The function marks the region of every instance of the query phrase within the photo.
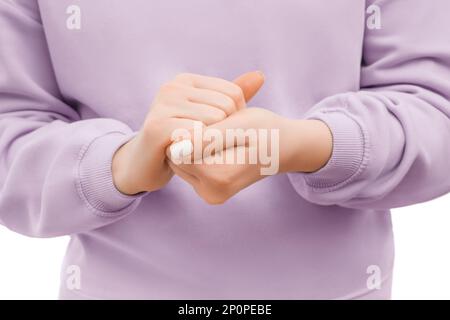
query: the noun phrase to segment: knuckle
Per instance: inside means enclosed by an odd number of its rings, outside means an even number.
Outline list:
[[[178,82],[191,84],[193,81],[193,75],[189,73],[181,73],[177,75],[176,74],[175,81],[177,81]]]
[[[176,85],[172,82],[166,82],[168,83],[164,83],[160,88],[160,93],[165,94],[169,94],[174,93],[172,92],[176,90]]]
[[[234,100],[233,99],[229,97],[225,97],[223,103],[223,107],[226,111],[226,113],[230,114],[234,112],[236,108],[236,104]]]
[[[167,113],[167,109],[172,106],[171,105],[171,104],[168,97],[160,97],[157,102],[153,105],[152,110],[154,114],[159,114],[159,116],[162,116]]]
[[[177,83],[173,82],[169,82],[162,85],[157,95],[156,101],[160,104],[172,104],[180,98],[184,98],[184,87],[181,85]]]
[[[220,110],[216,110],[218,111],[211,111],[206,117],[205,122],[207,122],[209,124],[213,124],[219,122],[223,120],[227,117],[227,115],[224,111]]]
[[[244,94],[242,88],[236,85],[234,85],[230,88],[230,92],[231,98],[235,101],[240,101],[244,99]]]

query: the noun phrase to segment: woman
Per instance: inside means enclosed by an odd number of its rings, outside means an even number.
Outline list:
[[[276,1],[138,0],[54,1],[4,0],[0,2],[0,126],[0,222],[8,228],[31,237],[72,236],[63,267],[60,296],[64,299],[106,298],[193,299],[390,298],[394,250],[389,209],[429,200],[450,191],[450,182],[446,174],[450,151],[450,43],[448,39],[450,2],[443,0]],[[170,151],[175,129],[191,130],[197,122],[223,132],[227,129],[277,130],[279,137],[279,169],[276,175],[262,176],[260,164],[229,164],[187,163],[174,161],[178,153],[189,156],[192,150]],[[230,150],[242,148],[248,153],[252,145],[230,145]]]

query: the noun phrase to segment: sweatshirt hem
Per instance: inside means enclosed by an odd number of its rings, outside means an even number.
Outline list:
[[[231,297],[225,298],[225,300],[331,300],[391,300],[392,273],[381,280],[381,289],[369,289],[357,291],[353,293],[334,298],[323,299],[319,298],[289,299],[282,298],[276,299],[252,298],[240,299],[234,299]],[[60,289],[58,300],[211,300],[206,297],[199,299],[188,299],[182,298],[182,299],[174,297],[173,299],[148,299],[144,298],[126,299],[120,297],[107,299],[90,295],[85,293],[80,290],[76,290]],[[214,300],[221,300],[219,299],[211,299]]]

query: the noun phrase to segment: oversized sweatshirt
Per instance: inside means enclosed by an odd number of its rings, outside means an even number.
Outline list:
[[[449,191],[450,129],[450,0],[395,0],[245,0],[57,0],[0,0],[0,221],[6,228],[31,237],[71,236],[62,268],[60,297],[72,299],[220,299],[303,299],[390,298],[394,253],[390,209],[433,199]],[[176,176],[161,190],[128,197],[114,187],[111,170],[112,154],[138,131],[160,86],[179,73],[188,72],[230,79],[250,70],[263,70],[267,83],[251,104],[290,118],[324,120],[334,136],[331,160],[318,172],[280,174],[266,178],[240,192],[223,205],[211,206],[202,201],[189,185]]]

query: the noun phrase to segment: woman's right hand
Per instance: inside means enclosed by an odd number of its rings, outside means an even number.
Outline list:
[[[177,129],[192,129],[195,122],[201,122],[205,125],[210,125],[223,120],[231,114],[245,107],[247,102],[258,92],[264,82],[264,75],[260,72],[250,72],[241,76],[233,82],[221,79],[192,74],[180,74],[172,81],[163,85],[156,96],[142,127],[136,136],[124,145],[115,153],[112,164],[112,170],[115,187],[121,192],[128,195],[136,194],[141,192],[158,190],[167,184],[174,174],[166,162],[165,150],[171,143],[171,135]]]

